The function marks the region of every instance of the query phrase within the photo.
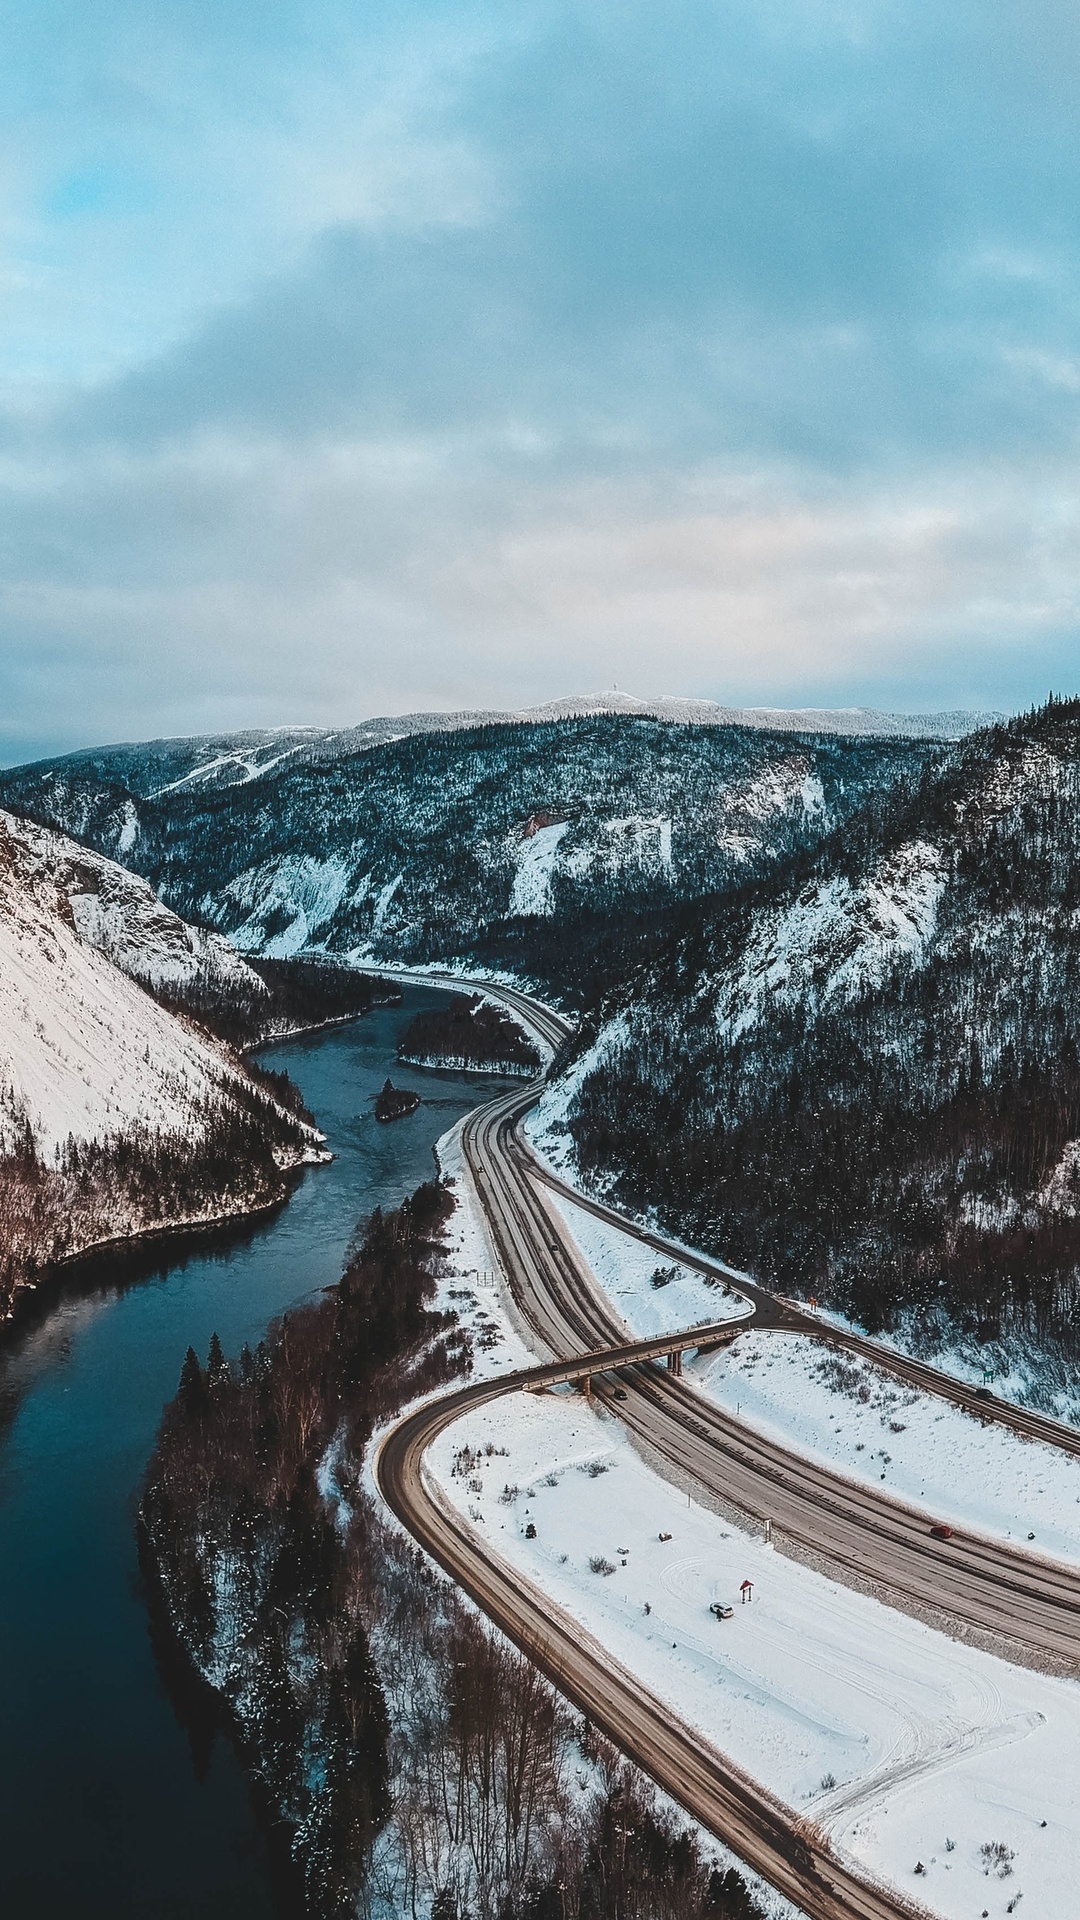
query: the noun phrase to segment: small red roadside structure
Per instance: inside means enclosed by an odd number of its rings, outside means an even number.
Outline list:
[[[752,1582],[748,1579],[744,1579],[740,1588],[742,1602],[745,1603],[752,1600]]]

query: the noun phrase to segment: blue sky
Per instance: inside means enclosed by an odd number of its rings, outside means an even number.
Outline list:
[[[522,703],[611,685],[750,703],[1013,707],[1077,685],[1080,496],[1080,15],[1070,0],[919,6],[899,0],[588,0],[484,4],[215,0],[2,0],[0,310],[0,757],[8,761],[94,741],[262,724],[347,722],[378,711]]]

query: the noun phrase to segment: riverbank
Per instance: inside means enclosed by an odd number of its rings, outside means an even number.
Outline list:
[[[374,1122],[373,1098],[393,1065],[402,1009],[392,1006],[264,1051],[262,1063],[292,1075],[334,1152],[331,1163],[294,1171],[286,1203],[257,1218],[241,1218],[158,1242],[128,1242],[82,1261],[29,1308],[0,1350],[0,1630],[5,1648],[4,1741],[0,1747],[0,1910],[6,1920],[159,1920],[282,1920],[289,1902],[268,1851],[268,1827],[232,1743],[187,1704],[178,1718],[162,1643],[149,1637],[133,1524],[137,1498],[164,1404],[174,1392],[189,1343],[204,1354],[215,1330],[229,1353],[256,1346],[270,1321],[339,1279],[358,1220],[377,1206],[391,1208],[431,1172],[434,1140],[478,1099],[474,1081],[440,1075],[433,1101],[390,1130]],[[434,991],[409,988],[404,1011],[435,1002]]]

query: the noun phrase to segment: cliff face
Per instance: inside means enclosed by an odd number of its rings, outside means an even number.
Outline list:
[[[157,902],[147,884],[56,834],[0,813],[0,1320],[10,1311],[19,1290],[34,1283],[54,1263],[100,1241],[267,1204],[283,1192],[283,1171],[320,1151],[317,1132],[283,1104],[278,1092],[192,1021],[163,1007],[146,986],[266,993],[262,983],[224,941],[192,930]]]

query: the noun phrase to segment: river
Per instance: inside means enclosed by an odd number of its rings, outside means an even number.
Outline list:
[[[206,1741],[184,1730],[155,1657],[140,1582],[134,1533],[138,1494],[163,1404],[174,1390],[188,1344],[204,1355],[214,1329],[233,1356],[282,1310],[337,1280],[357,1221],[377,1204],[394,1205],[432,1171],[432,1146],[441,1133],[499,1083],[474,1075],[432,1074],[396,1067],[395,1037],[413,1012],[439,1002],[434,990],[406,988],[404,1008],[379,1009],[356,1022],[282,1043],[259,1054],[265,1065],[288,1069],[328,1137],[336,1161],[308,1173],[276,1218],[184,1253],[110,1257],[50,1307],[0,1357],[0,1917],[19,1920],[270,1920],[282,1911],[265,1843],[236,1756],[223,1735]],[[374,1122],[374,1097],[387,1074],[424,1094],[416,1113],[387,1127]]]

